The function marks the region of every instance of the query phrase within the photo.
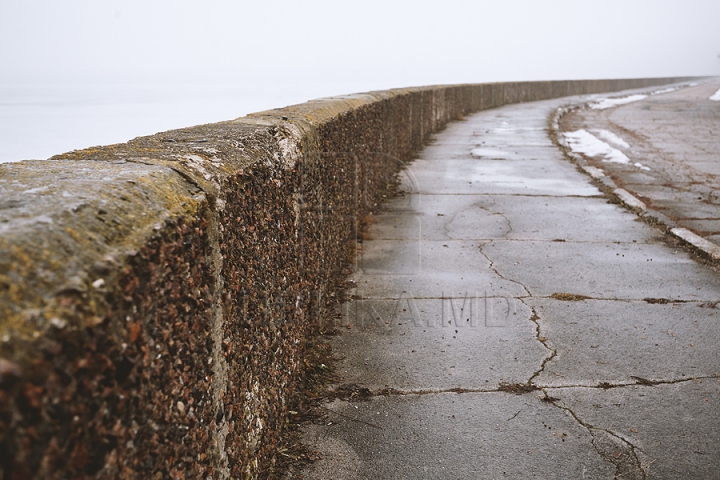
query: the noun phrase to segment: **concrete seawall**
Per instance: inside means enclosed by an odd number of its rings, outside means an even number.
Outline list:
[[[395,173],[432,134],[467,113],[512,103],[681,82],[688,78],[640,79],[503,83],[409,88],[322,99],[224,122],[161,133],[116,145],[71,152],[49,160],[0,164],[0,478],[241,478],[261,476],[267,471],[284,424],[288,407],[305,367],[304,357],[353,256],[358,224],[391,186]]]

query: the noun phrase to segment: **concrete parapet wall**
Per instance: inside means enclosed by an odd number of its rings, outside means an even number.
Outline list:
[[[287,408],[302,375],[306,353],[353,256],[358,224],[391,184],[398,169],[437,131],[465,114],[510,103],[675,83],[687,78],[525,82],[408,88],[322,99],[224,122],[161,133],[116,145],[71,152],[49,160],[0,165],[0,478],[241,478],[262,476],[267,470],[286,420]]]

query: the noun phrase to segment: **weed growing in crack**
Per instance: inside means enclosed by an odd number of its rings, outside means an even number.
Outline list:
[[[539,390],[540,388],[530,383],[509,383],[501,382],[497,390],[501,392],[513,393],[517,395],[520,395],[528,393]]]
[[[580,301],[590,299],[592,298],[587,296],[576,294],[568,293],[564,293],[553,293],[550,297],[557,300],[566,301]]]

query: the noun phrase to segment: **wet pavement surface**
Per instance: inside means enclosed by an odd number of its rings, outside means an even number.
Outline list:
[[[477,113],[439,133],[402,175],[403,196],[393,199],[374,220],[353,274],[352,300],[342,306],[339,334],[331,339],[339,382],[334,388],[366,393],[324,402],[322,421],[305,425],[302,440],[322,458],[285,477],[310,479],[469,478],[720,478],[720,275],[664,240],[664,234],[609,200],[552,144],[547,131],[548,117],[560,105],[587,100],[575,98],[513,105]],[[710,97],[716,87],[699,86],[650,98],[662,103],[681,95]],[[695,167],[711,169],[711,161],[695,160]],[[647,157],[641,162],[660,171]]]
[[[686,228],[715,243],[720,245],[720,103],[709,99],[720,87],[720,81],[716,80],[704,85],[651,96],[636,102],[605,109],[587,108],[573,112],[562,118],[561,127],[563,131],[570,132],[582,129],[602,138],[601,131],[610,132],[614,135],[607,143],[627,156],[629,163],[625,164],[603,161],[602,156],[586,156],[591,165],[601,169],[614,180],[617,185],[636,195],[650,208],[657,210],[674,221],[678,226]],[[644,168],[636,167],[639,162]]]

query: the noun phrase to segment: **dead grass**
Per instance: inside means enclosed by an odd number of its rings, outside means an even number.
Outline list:
[[[497,391],[512,393],[519,395],[532,392],[538,390],[539,388],[529,383],[521,384],[523,383],[500,383]]]
[[[568,293],[564,293],[553,293],[550,297],[557,300],[566,301],[580,301],[592,298],[587,296],[576,294]]]

